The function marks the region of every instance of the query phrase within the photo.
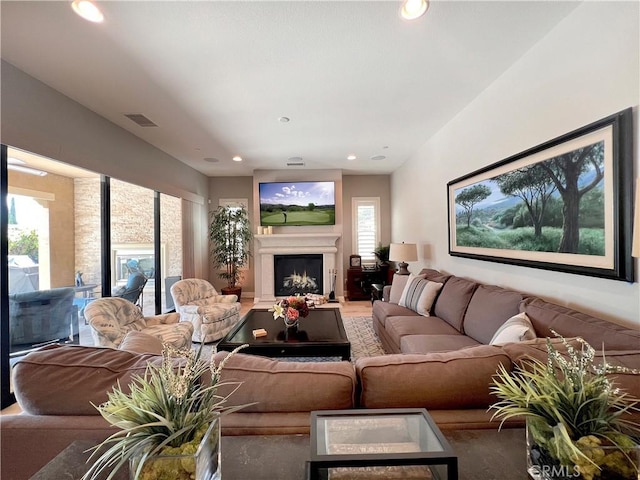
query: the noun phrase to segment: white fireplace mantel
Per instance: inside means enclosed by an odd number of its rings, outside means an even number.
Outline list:
[[[256,242],[255,254],[256,262],[255,275],[256,301],[272,301],[276,300],[274,293],[274,255],[301,254],[323,254],[323,293],[328,294],[331,290],[331,277],[330,272],[336,272],[336,255],[338,251],[337,242],[342,234],[330,232],[332,233],[293,233],[262,235],[253,235]]]

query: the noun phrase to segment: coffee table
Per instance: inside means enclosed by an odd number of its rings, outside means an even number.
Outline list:
[[[283,319],[273,319],[273,313],[265,309],[252,309],[247,314],[217,345],[217,350],[230,351],[244,344],[249,344],[242,352],[270,357],[339,357],[343,360],[350,360],[350,344],[343,325],[339,308],[318,308],[310,310],[308,317],[300,319],[298,328],[285,328]],[[255,338],[252,331],[264,328],[267,332],[266,336]]]
[[[458,480],[458,457],[425,408],[411,408],[409,409],[371,409],[349,410],[315,411],[311,413],[311,447],[308,480],[319,480],[334,476],[349,478],[378,478],[379,475],[402,474],[404,478],[410,472],[417,472],[420,478]]]

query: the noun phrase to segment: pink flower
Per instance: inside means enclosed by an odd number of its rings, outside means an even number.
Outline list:
[[[289,307],[286,314],[288,319],[293,321],[294,320],[298,319],[299,315],[299,312],[295,308]]]

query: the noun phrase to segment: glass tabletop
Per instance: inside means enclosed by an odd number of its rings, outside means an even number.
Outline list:
[[[370,415],[320,416],[317,421],[317,442],[319,455],[376,454],[383,454],[427,452],[442,452],[444,448],[421,412],[412,413],[397,413]]]
[[[311,447],[308,479],[313,480],[332,478],[361,478],[357,475],[371,475],[365,478],[392,478],[388,475],[407,475],[406,467],[422,466],[419,478],[444,479],[453,480],[457,479],[457,456],[425,408],[408,408],[406,409],[375,409],[320,411],[311,412]],[[389,466],[383,469],[374,473],[374,468]]]

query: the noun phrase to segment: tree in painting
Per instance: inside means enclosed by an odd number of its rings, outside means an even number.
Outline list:
[[[580,235],[579,228],[580,201],[585,194],[597,186],[604,177],[603,165],[604,161],[604,142],[601,141],[566,153],[553,158],[540,164],[552,180],[563,201],[563,229],[558,252],[563,253],[578,253]],[[580,185],[579,180],[581,175],[589,169],[592,166],[595,173],[589,184]]]
[[[463,207],[465,213],[468,228],[470,226],[474,206],[491,195],[491,189],[485,185],[477,184],[461,191],[455,198],[455,202]]]
[[[502,194],[522,199],[531,219],[532,224],[534,228],[534,234],[537,239],[541,236],[544,216],[547,205],[549,201],[556,189],[555,185],[546,171],[539,164],[535,164],[500,175],[493,179],[497,184]]]

